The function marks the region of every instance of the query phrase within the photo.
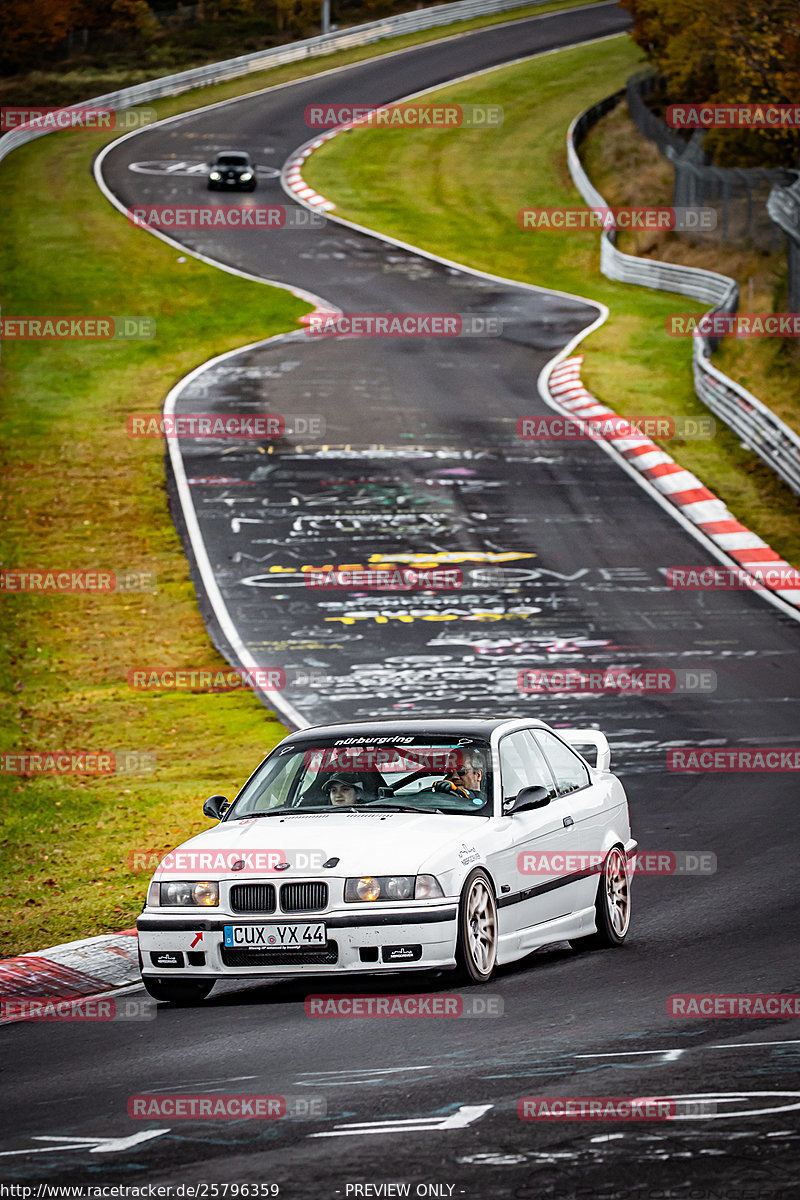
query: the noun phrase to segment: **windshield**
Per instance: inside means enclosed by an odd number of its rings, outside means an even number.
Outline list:
[[[241,153],[229,154],[218,155],[217,160],[217,165],[230,166],[238,166],[247,165],[249,162],[248,155]]]
[[[491,815],[491,758],[488,743],[474,738],[405,736],[387,737],[368,742],[364,739],[325,739],[283,747],[269,757],[242,790],[224,819],[238,819],[264,813],[292,810],[320,813],[365,809]]]

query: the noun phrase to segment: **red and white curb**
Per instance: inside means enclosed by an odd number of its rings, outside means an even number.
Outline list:
[[[306,205],[321,211],[330,211],[335,207],[334,203],[319,194],[305,182],[302,176],[302,166],[306,158],[339,130],[338,128],[323,135],[297,152],[294,158],[289,159],[283,170],[283,180],[287,189]],[[298,323],[308,325],[326,319],[342,316],[341,310],[330,307],[326,308],[318,304],[314,311],[299,318]]]
[[[638,472],[667,500],[734,562],[736,566],[756,578],[758,569],[768,568],[794,573],[795,569],[778,555],[767,543],[734,518],[724,503],[695,476],[677,463],[647,436],[630,437],[630,425],[609,408],[602,404],[585,388],[580,379],[581,356],[574,356],[557,363],[549,373],[548,386],[552,397],[566,414],[587,422],[619,420],[622,428],[620,434],[609,433],[604,437],[624,458],[629,465]],[[800,609],[800,589],[782,589],[771,587],[765,582],[759,586],[774,593],[796,608]]]
[[[0,959],[0,1025],[4,1023],[2,1013],[3,1001],[34,999],[68,1000],[91,996],[134,983],[140,983],[137,931],[133,928],[110,934],[106,934],[62,944],[40,951]]]
[[[372,110],[366,115],[358,119],[345,122],[322,134],[314,140],[304,144],[285,165],[282,174],[283,179],[288,189],[307,205],[323,211],[331,211],[336,208],[335,203],[325,198],[308,185],[302,175],[302,167],[307,158],[327,141],[341,133],[359,127],[368,126],[374,114],[394,106],[386,105]]]
[[[323,211],[331,211],[336,205],[319,194],[305,182],[302,176],[302,167],[306,158],[316,149],[323,145],[333,134],[351,126],[346,125],[322,135],[318,139],[299,150],[294,158],[290,159],[284,168],[284,179],[289,190],[307,204]]]

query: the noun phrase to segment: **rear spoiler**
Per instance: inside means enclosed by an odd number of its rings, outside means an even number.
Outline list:
[[[583,746],[594,746],[597,752],[595,766],[598,771],[606,772],[610,770],[611,752],[607,738],[602,732],[592,729],[574,729],[559,729],[558,734],[569,744],[577,749]],[[591,763],[591,757],[587,760]]]

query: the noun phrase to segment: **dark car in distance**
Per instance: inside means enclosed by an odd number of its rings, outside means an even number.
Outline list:
[[[256,187],[256,175],[255,168],[247,152],[237,151],[223,151],[218,154],[215,162],[211,167],[208,180],[208,190],[230,189],[254,191]]]

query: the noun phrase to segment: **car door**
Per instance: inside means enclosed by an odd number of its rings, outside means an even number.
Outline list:
[[[572,748],[551,731],[539,728],[531,732],[531,736],[546,758],[557,785],[559,811],[569,826],[569,848],[572,860],[564,877],[574,875],[576,855],[581,860],[590,855],[596,861],[602,853],[607,819],[607,784],[594,782],[586,765]],[[573,882],[564,884],[564,897],[569,900],[572,911],[593,905],[597,890],[597,872],[579,875]]]
[[[560,797],[555,778],[543,753],[529,730],[523,729],[505,735],[499,742],[499,754],[502,794],[504,801],[513,797],[525,786],[545,786],[550,798],[549,803],[540,808],[524,810],[509,817],[509,841],[499,855],[497,875],[500,886],[498,901],[501,933],[526,930],[571,912],[572,898],[568,895],[569,887],[562,884],[563,871],[559,869],[559,859],[572,844],[570,827],[564,825],[568,806],[566,797]],[[531,872],[530,866],[539,864],[543,855],[546,860],[553,859],[555,869]]]

